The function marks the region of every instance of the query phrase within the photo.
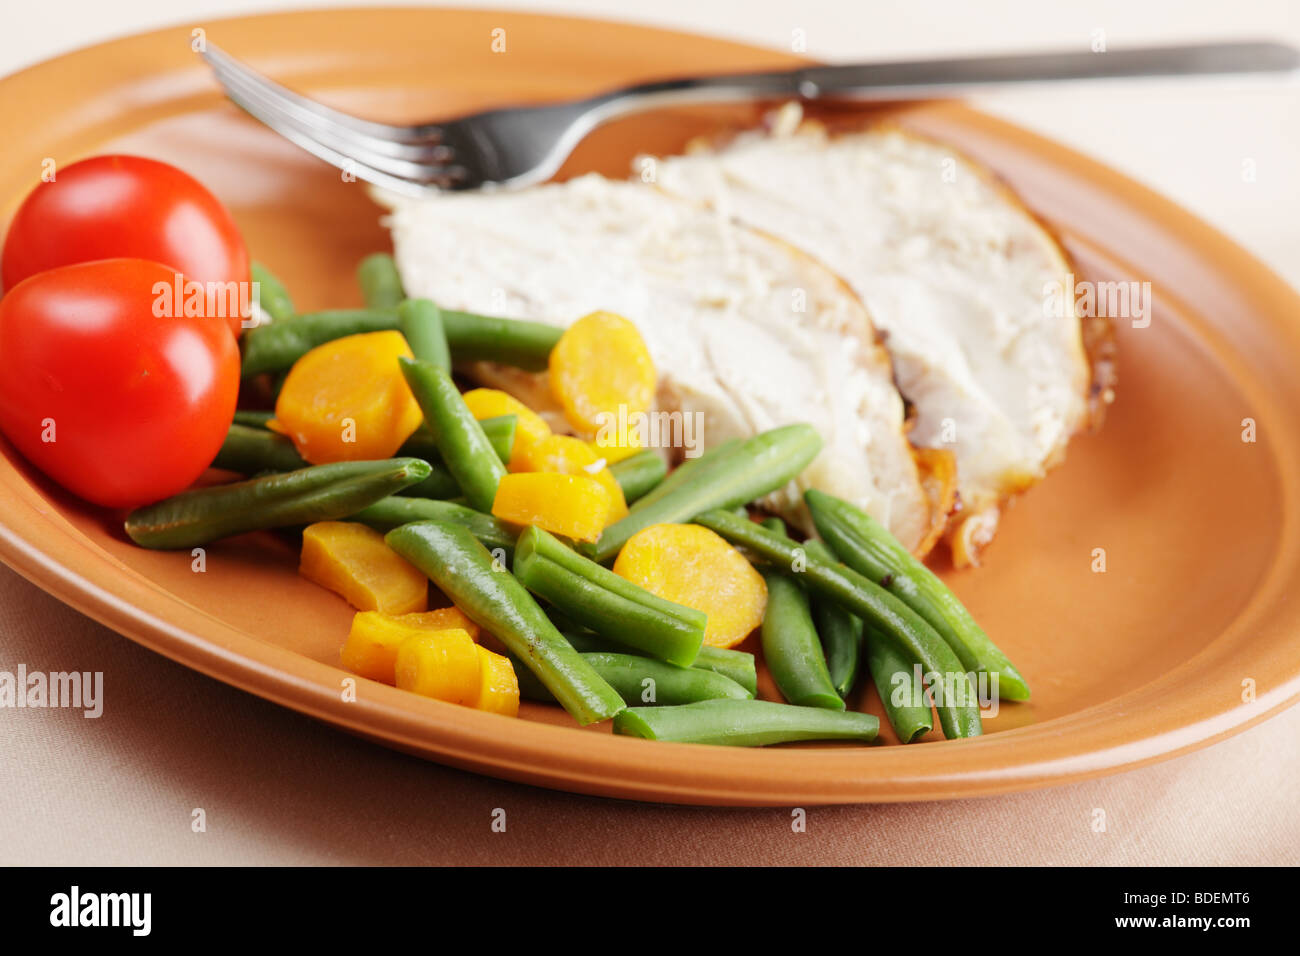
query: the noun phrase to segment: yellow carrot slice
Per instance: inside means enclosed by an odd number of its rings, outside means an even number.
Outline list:
[[[584,475],[594,478],[603,485],[610,494],[611,506],[607,524],[611,524],[627,515],[628,509],[622,488],[607,467],[608,462],[587,443],[575,437],[552,435],[532,444],[523,455],[521,471],[534,472],[546,472],[573,475]]]
[[[396,683],[399,688],[452,703],[473,706],[479,695],[481,682],[479,648],[464,629],[450,629],[411,635],[399,646],[395,665]]]
[[[518,713],[520,697],[518,681],[511,661],[504,656],[493,653],[479,645],[477,649],[480,663],[480,679],[478,695],[474,705],[479,710],[515,717]]]
[[[393,685],[395,681],[396,658],[398,649],[403,641],[417,634],[457,628],[466,631],[474,641],[478,639],[480,629],[455,607],[431,611],[397,615],[391,615],[370,611],[359,612],[354,616],[348,637],[341,651],[341,662],[344,667],[360,676]]]
[[[412,355],[400,332],[384,331],[343,337],[324,344],[306,353],[291,367],[277,399],[275,417],[268,426],[290,438],[301,457],[314,464],[351,460],[373,460],[390,458],[423,421],[421,413],[398,367],[397,357]]]
[[[552,392],[563,409],[568,422],[580,433],[595,434],[618,418],[621,408],[627,417],[643,414],[650,408],[656,390],[656,373],[648,348],[633,323],[613,313],[595,312],[580,319],[567,328],[549,355],[549,378]]]
[[[478,420],[507,415],[515,415],[517,420],[515,434],[509,466],[510,470],[523,470],[522,463],[529,448],[532,444],[551,435],[551,428],[536,412],[506,392],[489,388],[478,388],[465,392],[462,396],[472,415]]]
[[[359,610],[399,615],[427,609],[428,581],[426,576],[386,545],[382,534],[364,525],[354,522],[326,521],[310,525],[304,531],[299,571],[304,577],[337,593]]]
[[[767,589],[763,578],[733,546],[711,530],[696,525],[676,524],[658,524],[646,528],[631,537],[621,550],[613,566],[614,572],[660,597],[704,612],[707,616],[704,642],[707,646],[728,648],[740,643],[762,622],[767,600]]]
[[[534,525],[556,534],[583,541],[595,541],[609,521],[612,505],[610,494],[600,482],[591,476],[535,472],[523,472],[504,475],[499,484],[491,513],[500,519],[522,525]]]

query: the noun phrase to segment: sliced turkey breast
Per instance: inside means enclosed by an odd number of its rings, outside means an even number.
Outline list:
[[[1053,310],[1049,289],[1070,272],[1064,253],[1048,232],[990,174],[945,147],[890,128],[830,136],[817,124],[805,124],[792,134],[745,133],[720,148],[657,161],[657,185],[673,195],[705,202],[721,215],[798,247],[842,277],[862,298],[892,358],[899,388],[915,410],[911,439],[918,446],[949,449],[955,454],[961,510],[955,519],[954,555],[965,564],[995,527],[999,502],[1034,483],[1063,456],[1068,440],[1089,420],[1091,370],[1072,302]]]
[[[704,206],[637,183],[613,182],[595,175],[516,192],[449,194],[417,200],[385,196],[397,261],[408,295],[429,297],[445,307],[567,324],[595,310],[615,311],[634,322],[646,340],[659,375],[658,411],[698,414],[703,448],[787,423],[808,422],[820,431],[825,448],[800,481],[856,502],[886,524],[900,540],[913,549],[925,540],[934,519],[904,431],[904,408],[892,378],[890,362],[860,301],[834,274],[791,246],[727,221]],[[798,521],[801,511],[797,488],[776,495],[773,504]],[[496,380],[528,391],[520,398],[536,400],[536,379],[509,374]]]

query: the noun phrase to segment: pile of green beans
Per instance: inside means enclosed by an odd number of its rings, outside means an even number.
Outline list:
[[[650,493],[623,518],[606,528],[596,543],[582,549],[595,560],[603,562],[613,557],[634,534],[653,524],[685,522],[705,510],[733,508],[781,488],[794,478],[814,459],[821,448],[821,437],[810,425],[796,424],[773,429],[749,438],[719,455],[700,457],[684,478],[674,481],[675,475],[664,481],[656,491],[670,485],[662,494]]]
[[[235,412],[233,418],[233,424],[265,429],[268,422],[275,417],[275,412],[264,410],[246,410],[240,409]]]
[[[517,528],[489,515],[452,501],[413,497],[395,496],[382,499],[349,516],[348,520],[363,523],[383,533],[411,522],[431,520],[466,527],[489,551],[503,550],[508,561],[513,554],[517,536]]]
[[[695,669],[709,670],[728,678],[743,687],[751,698],[757,694],[757,673],[754,655],[747,652],[702,645],[691,667]],[[573,646],[581,653],[626,653],[626,648],[593,632],[577,628],[576,624],[564,618],[553,609],[548,609],[548,615]]]
[[[846,740],[873,742],[878,734],[879,722],[875,715],[829,710],[817,707],[801,707],[767,701],[723,699],[675,706],[657,707],[630,707],[615,717],[613,730],[617,734],[655,740],[743,747],[813,740]]]
[[[506,474],[506,468],[489,441],[480,423],[474,418],[455,383],[447,372],[427,363],[402,357],[398,363],[409,387],[425,417],[426,425],[447,468],[472,507],[486,513],[490,513],[500,479]]]
[[[999,697],[1011,700],[1026,700],[1031,695],[1027,683],[1003,652],[991,641],[950,589],[881,525],[863,511],[840,499],[812,488],[804,496],[818,531],[841,561],[860,574],[881,585],[924,619],[945,641],[959,657],[965,669],[979,673],[996,675]]]
[[[610,473],[619,484],[627,504],[632,505],[651,491],[663,481],[667,472],[666,462],[657,452],[647,449],[630,456],[609,466]]]
[[[146,548],[163,549],[191,548],[224,537],[257,530],[292,526],[344,518],[428,476],[428,463],[411,457],[374,461],[341,462],[315,466],[234,483],[191,490],[129,513],[124,528],[134,542]]]
[[[429,577],[460,611],[503,643],[509,652],[529,669],[573,718],[583,725],[607,719],[625,708],[622,698],[568,642],[516,578],[499,567],[485,548],[466,527],[431,521],[420,521],[399,526],[384,537],[390,547]]]
[[[753,696],[747,689],[725,676],[708,669],[686,668],[638,655],[603,652],[582,652],[583,659],[619,693],[625,703],[631,706],[642,705],[668,706],[715,699],[748,700]],[[554,699],[537,678],[524,668],[517,668],[521,697],[547,703]]]
[[[836,602],[856,616],[876,627],[884,639],[896,642],[908,656],[922,664],[924,671],[945,675],[961,675],[961,687],[954,693],[944,695],[938,710],[945,737],[952,738],[978,736],[982,732],[976,692],[955,653],[924,619],[893,595],[850,568],[820,560],[786,537],[775,533],[730,512],[718,509],[695,516],[694,520],[787,574],[798,574],[805,587]]]
[[[525,587],[559,609],[566,617],[616,642],[650,656],[686,668],[693,664],[702,646],[707,620],[702,612],[660,598],[602,566],[579,555],[544,530],[531,526],[518,538],[513,565],[514,574]]]

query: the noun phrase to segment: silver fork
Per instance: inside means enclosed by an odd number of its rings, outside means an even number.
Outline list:
[[[202,54],[230,98],[245,111],[308,152],[368,182],[402,193],[473,189],[487,186],[522,187],[550,179],[583,136],[613,118],[657,107],[692,103],[795,99],[806,101],[840,99],[863,101],[944,96],[989,87],[1072,80],[1168,77],[1199,75],[1294,74],[1300,66],[1300,50],[1274,42],[1239,42],[1114,50],[1106,53],[1071,52],[832,66],[661,80],[620,88],[585,99],[549,105],[494,109],[454,119],[403,126],[368,121],[327,107],[278,84],[210,43]]]

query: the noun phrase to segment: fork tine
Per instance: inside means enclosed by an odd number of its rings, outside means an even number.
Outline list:
[[[439,142],[442,128],[436,124],[423,124],[411,126],[395,125],[366,120],[332,108],[303,96],[265,76],[213,44],[209,44],[201,54],[212,69],[220,75],[241,79],[257,89],[269,98],[273,98],[304,117],[318,120],[335,127],[342,127],[360,135],[391,144],[421,145]]]
[[[353,122],[357,119],[324,107],[317,109],[303,105],[311,103],[251,71],[230,68],[223,61],[213,60],[210,64],[219,82],[227,89],[236,88],[247,96],[254,96],[269,108],[274,108],[305,130],[335,142],[347,153],[362,153],[418,162],[448,163],[452,158],[452,149],[433,140],[421,144],[397,142],[354,130],[352,122],[345,125],[322,115],[321,110]]]
[[[256,95],[222,83],[227,95],[246,112],[301,148],[336,167],[370,183],[407,195],[422,195],[430,185],[445,188],[464,188],[465,171],[459,167],[417,163],[354,153],[349,143],[331,142],[290,119],[278,107],[267,104]]]
[[[453,149],[445,145],[396,144],[358,133],[323,120],[268,90],[260,83],[238,74],[231,74],[218,67],[213,67],[217,80],[228,93],[237,92],[247,100],[254,100],[263,110],[272,111],[285,122],[290,123],[302,132],[335,148],[341,153],[405,178],[418,178],[421,174],[419,166],[446,166],[454,157]]]

